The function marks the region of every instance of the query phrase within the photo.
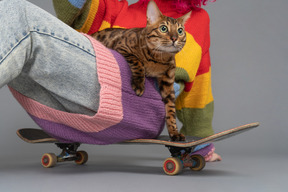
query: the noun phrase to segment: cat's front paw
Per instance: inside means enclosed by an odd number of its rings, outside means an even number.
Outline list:
[[[144,92],[145,88],[144,89],[144,85],[140,85],[132,82],[132,88],[135,92],[137,96],[142,96]]]
[[[177,134],[170,135],[171,141],[185,141],[186,139],[184,135],[179,133]]]

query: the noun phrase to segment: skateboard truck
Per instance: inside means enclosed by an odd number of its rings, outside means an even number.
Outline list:
[[[55,166],[57,162],[74,161],[75,161],[76,164],[80,165],[85,164],[88,160],[88,156],[87,152],[83,151],[77,151],[77,150],[80,145],[80,143],[55,143],[61,150],[62,148],[62,152],[57,156],[53,153],[45,153],[42,157],[41,162],[43,166],[47,168]]]
[[[57,162],[71,161],[78,160],[78,158],[76,154],[77,154],[77,150],[80,145],[80,143],[56,143],[57,147],[58,147],[63,150],[62,151],[61,154],[57,156]]]
[[[195,149],[194,145],[193,147],[182,148],[184,147],[177,147],[166,145],[164,146],[167,147],[170,152],[172,157],[176,157],[181,155],[183,152],[184,150],[185,152],[186,153],[190,153]]]

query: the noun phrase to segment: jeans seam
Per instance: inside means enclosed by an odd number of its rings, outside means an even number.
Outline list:
[[[11,47],[11,49],[5,54],[7,55],[3,55],[3,56],[0,60],[0,65],[1,65],[3,61],[8,57],[6,56],[9,56],[14,49],[19,46],[20,43],[26,39],[32,34],[30,33],[34,33],[34,32],[42,35],[46,35],[50,37],[61,41],[69,44],[70,45],[71,45],[85,52],[94,57],[95,57],[95,55],[88,51],[66,40],[60,38],[56,36],[54,36],[48,33],[38,32],[40,31],[32,31],[34,30],[28,32],[28,33],[15,43],[13,47]]]
[[[30,33],[34,32],[38,34],[45,35],[55,39],[59,40],[75,47],[85,52],[94,57],[95,57],[95,54],[94,54],[83,48],[77,45],[76,44],[61,38],[53,35],[50,33],[41,32],[37,30],[31,30]]]
[[[19,44],[30,36],[30,33],[28,33],[24,36],[13,45],[15,46],[11,47],[11,49],[5,54],[7,55],[4,55],[2,59],[0,61],[0,66],[4,60],[10,55],[15,48],[19,46]]]

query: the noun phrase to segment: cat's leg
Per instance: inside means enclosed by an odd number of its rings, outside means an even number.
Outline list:
[[[166,124],[168,131],[170,137],[172,141],[182,141],[186,140],[184,135],[179,133],[176,122],[176,115],[175,100],[174,81],[174,75],[170,76],[171,74],[175,73],[175,68],[169,71],[164,75],[158,78],[158,82],[161,95],[164,103],[165,103],[166,119]]]
[[[145,88],[145,70],[141,62],[137,61],[139,62],[132,63],[128,62],[129,63],[132,74],[132,78],[131,82],[132,88],[135,92],[137,96],[142,96],[144,92]]]
[[[118,52],[124,56],[130,67],[130,69],[132,73],[131,84],[132,88],[135,92],[137,96],[142,96],[144,92],[145,88],[145,69],[143,64],[137,57],[126,52],[123,52],[123,50],[117,50]]]

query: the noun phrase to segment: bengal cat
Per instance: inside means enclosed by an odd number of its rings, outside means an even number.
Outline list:
[[[139,97],[144,93],[145,76],[152,77],[156,77],[158,82],[160,93],[165,104],[166,118],[166,123],[171,140],[176,141],[180,141],[185,140],[185,136],[179,133],[177,127],[176,123],[175,94],[173,85],[175,78],[175,71],[176,67],[175,62],[175,54],[179,52],[184,47],[186,40],[186,36],[184,28],[184,24],[190,16],[191,12],[177,19],[165,16],[161,13],[154,1],[149,1],[147,8],[147,24],[145,28],[133,28],[129,29],[109,28],[92,34],[92,37],[103,43],[107,47],[113,49],[123,55],[129,64],[132,74],[131,85],[132,83],[132,88]]]

